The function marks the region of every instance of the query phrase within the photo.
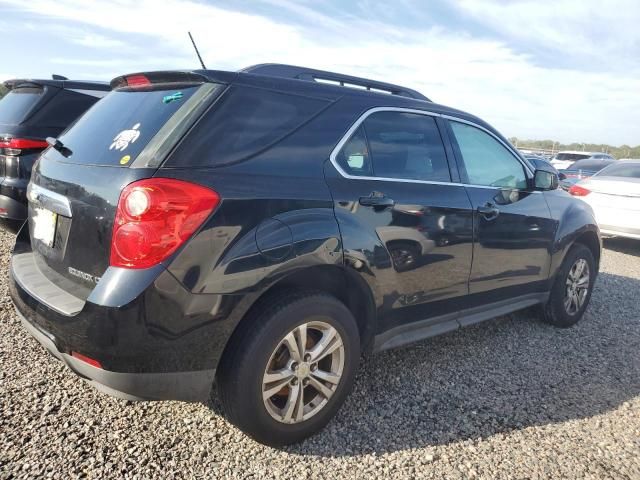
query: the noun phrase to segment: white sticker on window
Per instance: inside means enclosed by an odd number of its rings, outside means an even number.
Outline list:
[[[109,150],[114,150],[112,149],[123,151],[128,147],[130,143],[134,143],[138,139],[140,135],[139,126],[140,128],[140,123],[136,123],[131,129],[122,131],[113,139],[113,143],[110,145]]]
[[[349,155],[347,162],[350,168],[360,169],[363,168],[364,162],[364,155]]]

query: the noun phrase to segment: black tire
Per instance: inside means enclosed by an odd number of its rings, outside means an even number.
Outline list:
[[[339,301],[330,295],[318,292],[294,292],[279,295],[263,305],[234,335],[219,365],[217,379],[219,395],[228,420],[257,441],[267,445],[276,447],[298,442],[312,435],[324,427],[337,412],[352,388],[360,357],[360,343],[357,325],[350,311]],[[286,335],[297,327],[312,320],[321,320],[337,330],[344,346],[344,365],[339,382],[328,402],[313,416],[298,423],[288,424],[274,419],[268,411],[262,398],[263,376],[272,354]]]
[[[574,325],[581,319],[589,303],[593,289],[597,273],[596,264],[592,252],[585,246],[581,244],[574,244],[567,254],[556,276],[548,301],[543,307],[542,317],[545,322],[560,328],[566,328]],[[581,259],[585,260],[589,269],[589,284],[583,304],[574,312],[568,312],[565,306],[565,298],[567,294],[567,280],[572,267]]]

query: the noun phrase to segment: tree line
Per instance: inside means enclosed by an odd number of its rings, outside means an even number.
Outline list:
[[[603,152],[611,155],[618,159],[625,158],[640,158],[640,145],[632,147],[628,145],[614,146],[606,144],[580,143],[575,143],[565,144],[551,140],[524,140],[513,137],[509,139],[513,145],[520,149],[542,149],[558,151],[569,150],[593,152]]]

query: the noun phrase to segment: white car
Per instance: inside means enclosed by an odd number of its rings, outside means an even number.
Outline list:
[[[593,209],[602,234],[640,239],[640,160],[626,160],[617,162],[607,167],[591,177],[574,185],[569,189],[569,193],[580,198],[590,205]]]
[[[604,153],[577,151],[561,151],[551,160],[551,164],[558,170],[565,170],[572,166],[576,161],[589,159],[594,160],[615,160],[612,156]]]

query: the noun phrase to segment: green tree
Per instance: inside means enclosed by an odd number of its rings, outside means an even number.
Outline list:
[[[626,145],[619,146],[619,147],[606,144],[578,143],[564,144],[550,140],[528,140],[518,139],[517,147],[521,149],[533,148],[536,149],[544,149],[557,151],[568,150],[573,150],[591,152],[605,152],[610,154],[617,158],[640,158],[640,145],[633,147]]]
[[[8,91],[8,89],[3,85],[5,84],[0,83],[0,98],[2,98]]]

